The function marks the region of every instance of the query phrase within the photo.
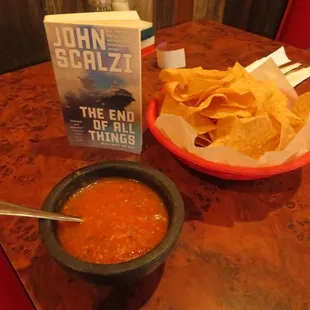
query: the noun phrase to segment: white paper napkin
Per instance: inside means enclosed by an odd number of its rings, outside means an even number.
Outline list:
[[[156,51],[157,57],[157,61],[159,68],[165,69],[170,68],[181,68],[186,67],[186,61],[185,52],[184,48],[180,49],[172,50],[167,50],[168,46],[168,42],[163,42],[157,46]]]
[[[247,71],[251,73],[252,72],[266,61],[271,58],[275,62],[277,66],[281,66],[286,64],[290,62],[291,60],[287,57],[284,46],[282,47],[277,50],[269,55],[258,60],[253,63],[246,68]],[[295,87],[302,82],[310,77],[310,67],[309,67],[299,70],[287,75],[286,74],[286,78],[292,87]],[[281,69],[282,73],[285,74],[291,70],[297,68],[302,65],[300,64],[302,63],[297,63],[290,65]]]

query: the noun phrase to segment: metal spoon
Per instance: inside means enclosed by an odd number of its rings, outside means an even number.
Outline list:
[[[39,210],[20,206],[6,202],[2,201],[0,201],[0,215],[17,216],[35,218],[47,219],[52,220],[63,221],[76,222],[80,223],[83,222],[83,219],[76,217],[64,215],[56,213]]]

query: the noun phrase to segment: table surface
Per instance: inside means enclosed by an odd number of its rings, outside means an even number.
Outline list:
[[[62,178],[77,168],[93,163],[113,159],[141,161],[161,170],[175,182],[184,197],[186,212],[185,224],[176,248],[162,267],[149,276],[126,288],[97,287],[81,280],[58,266],[42,246],[36,220],[22,218],[0,217],[0,241],[38,309],[47,310],[129,309],[202,310],[224,309],[251,310],[303,310],[310,309],[310,201],[310,166],[266,180],[242,182],[221,180],[192,171],[178,161],[154,139],[145,124],[143,154],[140,156],[100,149],[70,147],[67,141],[51,64],[45,63],[0,76],[0,199],[39,209],[48,192]],[[243,65],[247,65],[277,49],[281,44],[209,21],[197,21],[158,31],[157,42],[168,41],[172,47],[185,47],[188,67],[200,66],[211,69],[224,69],[238,61]],[[143,99],[145,107],[155,90],[160,89],[155,54],[143,59]],[[288,47],[287,51],[292,60],[299,60],[310,64],[310,52]],[[310,82],[306,81],[296,89],[300,94],[310,89]]]

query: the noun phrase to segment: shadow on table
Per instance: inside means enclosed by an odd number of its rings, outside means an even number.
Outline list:
[[[88,147],[74,146],[70,145],[67,136],[61,136],[59,137],[55,137],[38,141],[36,145],[37,149],[37,153],[45,156],[66,158],[76,160],[88,160],[92,161],[113,160],[130,160],[139,161],[141,160],[140,156],[129,152],[112,150],[102,148]],[[155,139],[152,135],[148,129],[143,133],[143,152],[145,151],[157,141]]]
[[[106,299],[102,300],[95,310],[105,310],[109,309],[118,310],[137,310],[141,308],[151,297],[155,291],[162,277],[164,270],[164,263],[159,267],[154,272],[150,274],[130,285],[117,287]]]
[[[27,282],[26,286],[31,295],[40,307],[45,310],[67,309],[86,310],[90,309],[97,310],[138,310],[150,299],[160,282],[164,271],[164,263],[152,273],[142,278],[127,286],[114,287],[102,285],[95,285],[90,283],[60,266],[48,253],[41,244],[32,255],[31,259],[31,263],[28,267],[18,270],[19,275]]]
[[[283,207],[293,209],[295,204],[292,199],[300,187],[302,174],[302,168],[266,179],[247,181],[222,180],[190,169],[190,173],[194,176],[200,178],[200,185],[197,189],[197,192],[191,197],[187,196],[183,196],[186,208],[186,221],[198,220],[209,224],[229,227],[234,225],[234,222],[242,222],[261,221],[265,219],[269,213]],[[183,165],[187,170],[189,168]]]
[[[37,145],[37,153],[45,156],[54,157],[58,157],[75,160],[83,160],[92,161],[96,162],[106,160],[117,160],[128,159],[128,157],[137,156],[123,151],[115,151],[101,148],[85,147],[74,146],[70,145],[68,141],[67,136],[62,136],[60,137],[50,138],[39,141]]]

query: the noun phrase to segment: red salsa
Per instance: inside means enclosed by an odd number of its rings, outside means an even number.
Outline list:
[[[67,222],[59,223],[58,234],[59,241],[65,250],[72,255],[82,260],[93,263],[114,264],[128,261],[143,255],[148,252],[161,242],[167,232],[168,226],[168,214],[163,202],[158,194],[143,183],[134,180],[119,178],[106,178],[90,185],[81,190],[65,203],[62,213],[83,218],[84,222],[80,224]]]

